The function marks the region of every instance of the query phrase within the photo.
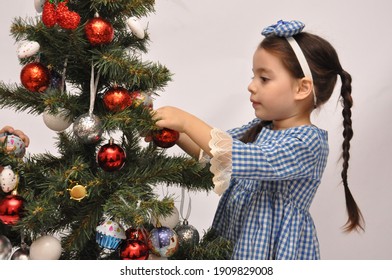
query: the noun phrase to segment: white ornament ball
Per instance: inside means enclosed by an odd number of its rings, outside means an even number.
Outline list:
[[[0,235],[0,260],[7,260],[9,257],[12,251],[12,245],[9,239],[5,236],[4,235]]]
[[[52,236],[48,235],[45,235],[38,238],[31,244],[30,249],[30,259],[33,260],[57,260],[60,258],[62,249],[60,241],[56,238]]]
[[[14,171],[8,166],[7,166],[1,171],[0,176],[0,181],[1,189],[2,189],[4,193],[8,193],[15,189],[18,183],[18,175],[14,173]]]
[[[18,48],[17,53],[18,58],[27,58],[32,56],[38,53],[40,46],[38,42],[32,41],[24,41],[22,42],[21,42]]]
[[[40,13],[43,11],[43,7],[45,0],[34,0],[34,6],[37,12]]]
[[[130,17],[126,22],[132,33],[134,35],[140,39],[142,39],[145,37],[145,33],[144,30],[139,21],[136,17]]]
[[[155,226],[157,225],[157,221],[162,227],[168,227],[166,228],[174,229],[177,225],[179,222],[179,212],[177,208],[175,207],[174,206],[172,214],[169,215],[165,217],[158,216],[158,221],[153,217],[151,219],[151,223]]]
[[[45,110],[43,114],[43,120],[47,127],[51,129],[51,130],[58,131],[58,132],[66,130],[72,123],[72,122],[71,118],[67,117],[69,114],[69,110],[62,108],[60,108],[57,114],[52,114],[48,111],[50,110]]]

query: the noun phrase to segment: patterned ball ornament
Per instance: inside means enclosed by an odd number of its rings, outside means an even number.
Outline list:
[[[97,154],[97,162],[100,167],[105,171],[110,172],[119,170],[124,166],[126,157],[125,151],[118,145],[113,143],[113,139],[110,139],[109,143],[102,146],[99,150]]]
[[[17,195],[14,195],[10,194],[12,195],[7,195],[7,196],[0,200],[0,221],[5,224],[8,225],[14,225],[19,221],[24,209],[24,200],[21,196]]]
[[[190,225],[189,225],[187,220],[186,220],[182,223],[184,224],[179,225],[175,228],[176,234],[177,232],[179,242],[179,246],[187,246],[192,247],[198,244],[200,239],[200,236],[198,231],[194,226]]]
[[[165,128],[162,129],[157,131],[152,132],[152,138],[154,143],[158,146],[162,148],[169,148],[175,145],[176,142],[179,138],[179,132],[171,129]]]
[[[150,233],[148,244],[151,251],[154,254],[161,257],[169,257],[173,255],[178,249],[179,244],[177,235],[175,231],[169,228],[165,227],[159,227],[153,229]]]
[[[147,108],[152,109],[153,107],[153,100],[150,94],[144,92],[136,91],[135,91],[131,93],[131,94],[133,106],[137,107],[141,105]]]
[[[50,83],[50,74],[48,68],[39,62],[33,62],[24,66],[21,71],[20,78],[21,82],[25,88],[32,92],[38,92],[43,93],[48,87]]]
[[[11,254],[12,249],[12,245],[10,241],[6,236],[2,235],[0,235],[0,260],[6,260],[8,259],[10,254]]]
[[[149,256],[149,247],[143,242],[139,240],[127,240],[121,245],[120,250],[120,258],[123,260],[147,260]]]
[[[108,21],[98,16],[94,18],[89,20],[85,26],[85,31],[88,41],[89,39],[90,44],[94,46],[106,44],[110,43],[113,40],[114,36],[114,30],[112,24]]]
[[[0,173],[0,184],[1,188],[4,193],[8,193],[12,191],[17,187],[19,179],[19,176],[14,172],[10,166],[6,166]]]
[[[0,137],[0,143],[5,142],[3,141],[7,140],[6,145],[6,149],[7,153],[16,156],[14,157],[22,158],[24,155],[26,150],[24,141],[19,137],[15,135],[7,133],[3,136],[3,133]]]
[[[25,246],[25,247],[18,248],[18,249],[13,252],[10,258],[12,260],[29,260],[30,258],[30,252],[29,248]]]
[[[122,111],[130,106],[131,106],[132,102],[131,95],[128,90],[122,87],[114,87],[112,88],[111,88],[104,94],[103,98],[103,102],[106,109],[112,112],[118,112]]]

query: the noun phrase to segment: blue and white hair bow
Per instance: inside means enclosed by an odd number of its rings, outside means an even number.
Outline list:
[[[277,24],[271,25],[263,29],[262,34],[263,35],[265,36],[274,35],[281,37],[290,37],[299,33],[304,29],[305,25],[305,24],[300,21],[295,20],[289,21],[278,20]]]

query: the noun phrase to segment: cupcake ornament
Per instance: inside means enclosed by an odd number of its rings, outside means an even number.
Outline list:
[[[96,242],[103,248],[104,248],[112,250],[116,250],[119,246],[122,240],[125,240],[126,238],[125,232],[123,228],[118,223],[111,220],[105,220],[104,222],[99,225],[96,229]]]

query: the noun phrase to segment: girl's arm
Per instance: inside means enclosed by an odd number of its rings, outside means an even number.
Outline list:
[[[210,156],[212,157],[211,150],[209,143],[211,139],[211,133],[212,127],[203,121],[193,115],[178,108],[174,107],[163,107],[155,110],[154,118],[157,119],[156,125],[163,128],[169,128],[177,131],[184,134],[190,138],[188,139],[184,137],[182,141],[181,138],[178,143],[181,148],[192,155],[196,155],[196,146],[200,147],[204,151]],[[194,144],[190,143],[193,142]]]
[[[180,133],[180,137],[176,144],[189,155],[197,159],[199,159],[198,158],[200,154],[200,147],[194,142],[192,140],[189,136],[184,133]]]

